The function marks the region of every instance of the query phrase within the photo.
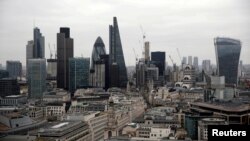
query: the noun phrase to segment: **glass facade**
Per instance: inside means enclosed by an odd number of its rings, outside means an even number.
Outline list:
[[[241,49],[241,42],[238,40],[227,38],[220,38],[218,37],[214,39],[215,51],[216,51],[217,67],[217,72],[219,76],[225,76],[225,83],[228,84],[237,84],[238,74],[238,68],[239,60]]]
[[[159,69],[159,75],[162,76],[164,75],[165,69],[165,52],[151,52],[151,59],[152,63],[156,65],[156,67],[160,68]]]
[[[82,58],[70,58],[69,61],[69,88],[70,92],[74,92],[77,88],[80,88],[85,87],[89,85],[89,72],[90,62],[90,58],[84,58],[80,57]]]
[[[46,90],[46,59],[29,59],[28,62],[28,87],[29,97],[32,98],[42,98],[43,96],[43,94]]]
[[[9,77],[14,78],[21,77],[22,75],[22,65],[20,61],[6,61],[7,70],[9,73]]]
[[[91,69],[94,69],[94,62],[99,61],[101,59],[100,56],[101,55],[106,55],[106,53],[105,46],[101,37],[98,37],[95,42],[94,45],[93,52],[92,50],[91,65]]]
[[[114,63],[116,63],[118,66],[119,73],[115,73],[120,75],[119,76],[109,75],[112,77],[119,77],[119,79],[118,79],[120,83],[115,86],[120,87],[126,87],[128,79],[127,76],[127,71],[124,59],[123,51],[120,37],[118,25],[116,16],[115,18],[114,16],[113,21],[113,25],[110,25],[109,28],[109,42],[110,48],[109,46],[110,56],[110,66]],[[111,73],[112,75],[112,71],[111,69]]]
[[[36,27],[36,29],[35,27],[33,31],[34,41],[33,39],[34,43],[33,56],[33,58],[43,58],[45,57],[44,53],[45,55],[44,39],[44,35],[43,37],[41,33],[40,34],[40,29]]]

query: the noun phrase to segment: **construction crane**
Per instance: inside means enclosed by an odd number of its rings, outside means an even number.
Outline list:
[[[136,53],[134,47],[133,50],[135,55],[136,63],[138,60],[138,55]]]
[[[50,52],[50,58],[51,60],[53,55],[50,47],[50,44],[48,44]]]
[[[57,58],[57,51],[55,45],[54,43],[54,45],[55,57],[56,60]]]
[[[174,61],[173,60],[169,54],[169,57],[173,65],[175,65]]]
[[[181,64],[183,63],[181,57],[178,47],[177,49],[176,47],[177,51]]]

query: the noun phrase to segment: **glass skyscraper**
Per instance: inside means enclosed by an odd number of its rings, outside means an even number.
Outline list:
[[[228,84],[237,84],[238,74],[238,68],[239,60],[241,49],[241,43],[239,40],[228,38],[222,38],[218,37],[214,39],[214,41],[217,63],[217,72],[219,76],[225,76],[225,83]]]
[[[90,58],[85,58],[79,57],[81,58],[69,58],[69,88],[70,92],[74,92],[77,88],[82,88],[88,86],[89,86],[89,74]]]
[[[33,32],[34,40],[33,38],[34,45],[33,54],[33,58],[45,58],[45,49],[44,44],[45,40],[43,35],[42,37],[42,35],[39,28],[35,27],[37,28],[34,28]]]
[[[6,61],[6,64],[7,70],[9,73],[9,77],[17,79],[15,78],[20,77],[22,76],[22,65],[20,61]]]
[[[164,75],[165,69],[165,52],[161,52],[160,51],[156,52],[151,52],[151,59],[152,63],[156,65],[157,68],[158,66],[159,70],[159,75],[162,76]]]
[[[115,86],[120,87],[126,87],[128,79],[127,76],[127,71],[124,59],[123,51],[119,31],[117,19],[116,17],[113,17],[113,25],[110,25],[109,28],[109,42],[110,60],[110,66],[112,66],[112,64],[117,64],[118,68],[116,69],[111,69],[110,72],[112,74],[116,74],[119,76],[111,75],[109,76],[112,77],[117,77],[119,82],[120,83]],[[113,73],[112,70],[114,71],[115,70],[120,72]],[[111,79],[112,81],[112,78]]]
[[[91,62],[91,69],[94,69],[94,64],[95,62],[100,60],[100,55],[106,55],[105,44],[104,45],[103,41],[101,37],[98,37],[95,42],[94,45],[92,53]]]
[[[63,28],[60,28],[60,33],[57,33],[57,87],[60,88],[67,89],[68,91],[69,81],[69,58],[72,58],[74,55],[74,47],[73,40],[70,36],[70,28],[65,27],[61,27]]]
[[[28,89],[29,97],[32,98],[42,98],[43,96],[43,94],[46,90],[46,59],[29,59],[28,62],[29,66],[28,67]]]

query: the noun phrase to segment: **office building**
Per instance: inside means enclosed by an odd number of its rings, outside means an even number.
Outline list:
[[[192,60],[192,56],[188,56],[188,65],[193,65]]]
[[[41,33],[39,28],[35,27],[33,31],[33,42],[34,46],[33,51],[33,58],[45,58],[45,46],[44,48],[45,40],[43,35],[42,37],[42,33]]]
[[[89,86],[89,73],[90,59],[88,58],[84,58],[80,57],[82,58],[70,58],[69,61],[69,88],[70,92],[74,92],[76,89],[81,88],[88,86]]]
[[[187,57],[183,57],[182,60],[182,64],[187,64]]]
[[[165,52],[151,52],[151,60],[156,66],[157,67],[159,68],[159,76],[163,76],[165,72]]]
[[[42,98],[43,96],[43,94],[46,90],[46,59],[29,59],[28,62],[29,66],[28,67],[28,90],[29,98]]]
[[[211,74],[212,71],[211,64],[210,60],[203,60],[202,63],[202,69],[205,73],[210,74]]]
[[[73,55],[74,51],[73,40],[70,36],[70,28],[65,27],[61,27],[63,28],[60,28],[60,33],[57,33],[57,87],[60,88],[68,89],[69,83],[69,58],[71,58],[75,55]]]
[[[94,87],[107,87],[108,89],[109,84],[107,84],[109,79],[109,58],[106,58],[110,56],[106,55],[106,51],[105,46],[101,37],[98,37],[95,42],[94,45],[92,53],[91,61],[90,74],[90,85]]]
[[[7,69],[6,69],[9,73],[9,77],[13,78],[17,78],[22,76],[22,65],[20,61],[6,61],[6,65]]]
[[[105,43],[104,45],[102,38],[99,36],[96,40],[94,44],[93,50],[92,50],[91,65],[90,69],[94,70],[94,66],[96,61],[99,61],[101,59],[100,56],[101,55],[106,55]]]
[[[150,42],[148,41],[147,40],[144,44],[144,58],[146,62],[150,61]]]
[[[56,80],[57,72],[57,59],[47,59],[47,79],[50,80]]]
[[[53,122],[48,124],[44,127],[36,131],[33,131],[29,133],[32,135],[38,136],[38,140],[49,140],[68,141],[74,140],[83,141],[89,141],[91,140],[91,136],[89,128],[89,126],[85,123],[81,121],[62,121],[58,122]]]
[[[28,59],[32,59],[34,55],[33,56],[34,44],[33,40],[31,40],[27,42],[26,49],[26,71],[27,73],[28,67]],[[26,73],[26,79],[27,77],[28,79],[27,75]]]
[[[4,78],[8,78],[9,76],[9,72],[6,70],[1,70],[0,68],[0,79]]]
[[[128,78],[127,75],[127,71],[124,58],[122,46],[121,40],[119,32],[118,24],[117,19],[115,16],[113,19],[113,25],[110,25],[109,28],[109,42],[110,60],[110,64],[111,68],[114,68],[113,64],[117,64],[116,69],[111,69],[110,72],[111,70],[110,74],[111,80],[117,78],[119,81],[120,82],[112,86],[121,87],[126,87],[127,85]],[[117,72],[112,72],[114,71],[119,71]],[[118,76],[114,75],[117,74]]]
[[[205,119],[200,119],[202,120],[198,121],[198,140],[208,140],[208,126],[211,125],[228,125],[226,121],[224,120],[226,119],[214,118],[203,118]]]
[[[11,95],[19,95],[20,93],[20,89],[19,85],[17,81],[17,79],[9,78],[4,78],[0,79],[0,96],[3,97]]]
[[[239,60],[241,49],[241,43],[239,40],[228,38],[222,38],[218,37],[214,39],[215,50],[216,54],[217,68],[217,74],[220,76],[225,76],[225,83],[228,84],[233,84],[237,85],[238,79],[238,70]]]
[[[199,70],[198,57],[195,56],[193,59],[193,65],[196,71],[198,71]]]

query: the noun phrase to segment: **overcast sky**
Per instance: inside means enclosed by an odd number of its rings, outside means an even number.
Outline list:
[[[60,27],[70,27],[71,33],[71,37],[74,38],[74,56],[90,57],[94,42],[99,35],[104,41],[107,52],[109,48],[108,41],[109,34],[108,27],[112,23],[113,15],[117,17],[126,65],[135,65],[135,56],[133,51],[133,47],[140,58],[142,55],[142,35],[145,31],[146,39],[151,42],[151,51],[165,51],[168,64],[172,65],[168,56],[170,54],[176,64],[181,64],[177,52],[178,47],[181,56],[199,56],[199,65],[203,59],[211,59],[215,65],[215,52],[213,38],[218,36],[223,37],[229,37],[239,39],[242,41],[241,59],[246,63],[250,64],[250,0],[0,0],[0,63],[5,65],[6,60],[21,60],[25,66],[26,50],[26,45],[28,40],[32,40],[33,36],[33,29],[34,25],[39,27],[45,38],[46,57],[49,58],[49,51],[48,44],[56,44],[56,33],[58,33]]]

